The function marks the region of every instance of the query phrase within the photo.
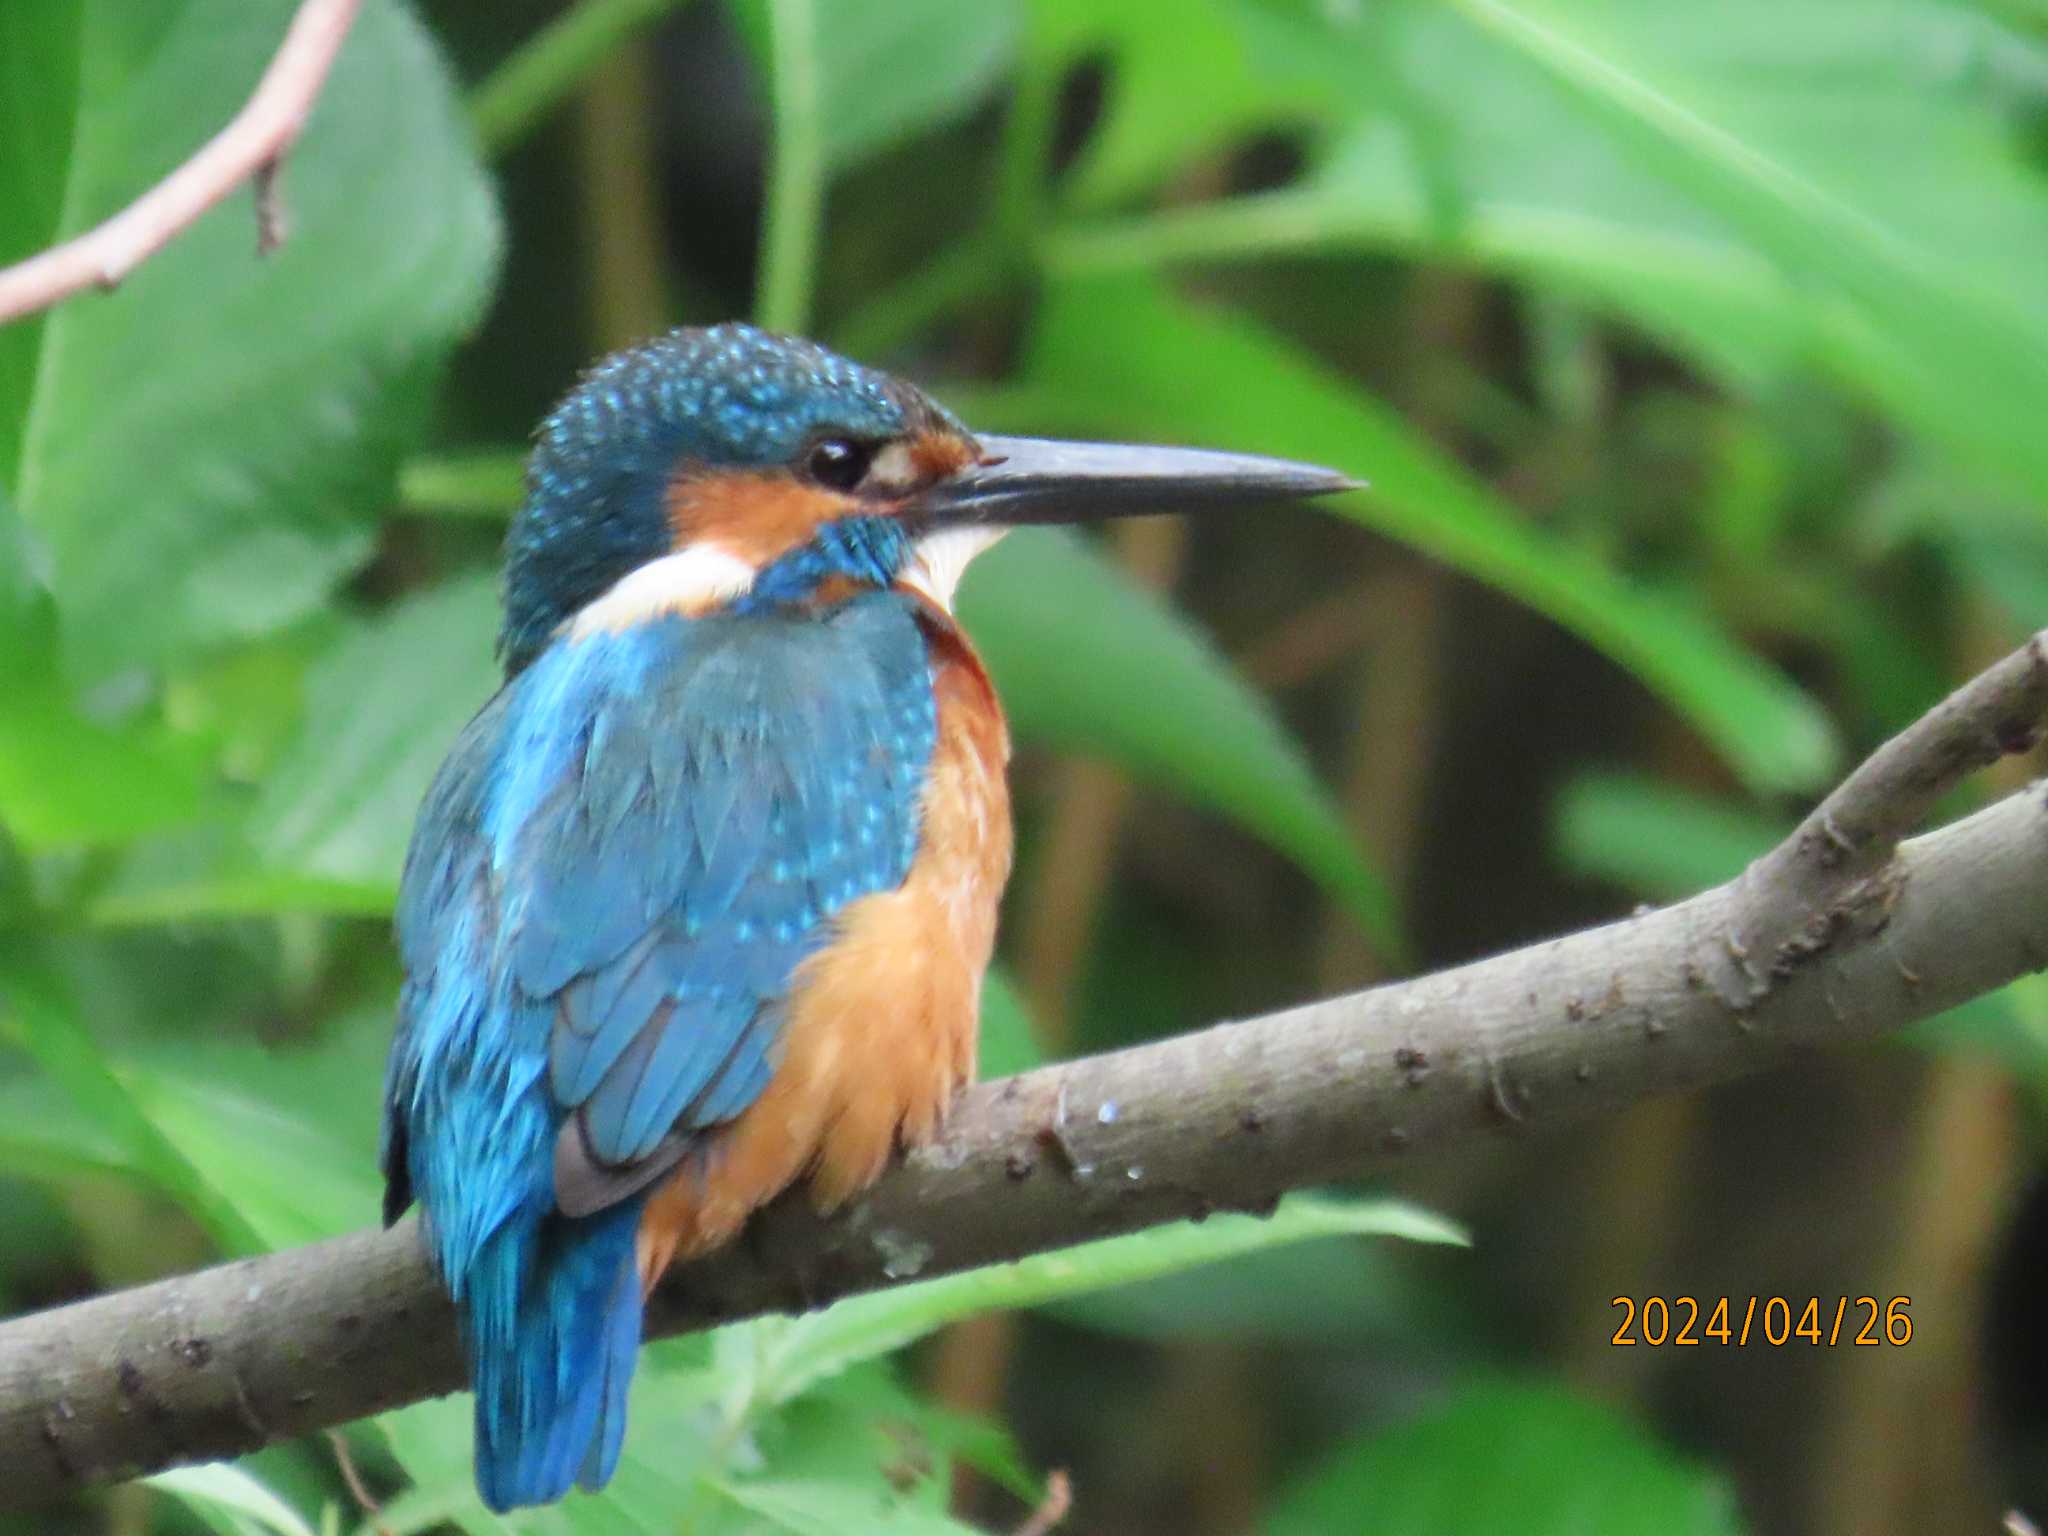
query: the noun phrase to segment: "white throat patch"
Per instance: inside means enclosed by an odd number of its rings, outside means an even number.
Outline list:
[[[620,631],[652,617],[675,612],[687,616],[704,613],[748,591],[757,573],[753,564],[715,543],[700,543],[638,566],[576,614],[569,629],[571,639],[582,639],[595,632]]]
[[[950,616],[959,582],[971,560],[997,543],[1008,530],[1003,527],[960,526],[927,535],[915,543],[898,579],[904,585],[922,593]]]

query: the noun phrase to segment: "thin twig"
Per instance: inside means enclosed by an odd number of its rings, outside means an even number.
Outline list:
[[[281,247],[288,235],[288,215],[283,203],[281,192],[282,161],[278,158],[270,158],[257,165],[252,181],[257,237],[257,248],[259,256],[268,256]]]
[[[1015,1530],[1014,1536],[1049,1536],[1065,1519],[1072,1507],[1072,1489],[1070,1477],[1064,1469],[1054,1469],[1047,1474],[1044,1497],[1029,1518]]]
[[[363,1515],[371,1521],[379,1536],[392,1536],[389,1527],[376,1518],[382,1513],[382,1506],[371,1494],[361,1477],[345,1435],[339,1429],[328,1429],[326,1434],[345,1485]]]
[[[1976,771],[2036,745],[2048,716],[2048,631],[1998,661],[1871,754],[1806,820],[1792,839],[1769,858],[1779,863],[1804,855],[1831,869],[1847,863],[1859,875],[1890,856],[1901,839],[1922,823],[1939,798]]]
[[[234,119],[183,164],[121,212],[87,232],[0,271],[0,324],[39,311],[91,286],[109,290],[244,181],[255,180],[259,252],[273,250],[285,234],[275,186],[279,166],[301,132],[359,9],[360,0],[304,0],[251,97]]]
[[[908,1157],[846,1213],[823,1219],[798,1195],[763,1210],[744,1242],[680,1271],[650,1298],[646,1332],[654,1338],[773,1310],[803,1309],[902,1281],[901,1251],[917,1246],[925,1279],[1215,1210],[1268,1210],[1282,1192],[1348,1177],[1483,1135],[1508,1135],[1759,1071],[1803,1050],[1864,1039],[1933,1015],[2042,967],[2048,954],[2048,798],[2037,784],[1889,853],[1879,866],[1815,844],[1789,861],[1795,901],[1753,871],[1685,902],[1443,972],[987,1083],[963,1096],[941,1141]],[[24,1504],[168,1465],[229,1456],[455,1388],[463,1377],[450,1308],[409,1221],[163,1281],[0,1324],[0,1506]],[[1816,813],[1844,835],[1890,836],[1990,749],[2021,750],[2048,709],[2042,637],[1989,670],[1883,748]],[[1749,977],[1732,997],[1710,979],[1715,966]]]
[[[1706,972],[1718,994],[1732,1007],[1744,1008],[1845,937],[1849,898],[1880,904],[1886,893],[1874,887],[1893,860],[1902,837],[1924,821],[1939,799],[1971,774],[2006,757],[2032,750],[2048,717],[2048,631],[1988,668],[1876,750],[1810,813],[1790,837],[1755,861],[1743,877],[1747,897],[1734,915]]]

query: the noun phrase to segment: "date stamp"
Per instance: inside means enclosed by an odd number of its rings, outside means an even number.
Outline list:
[[[1819,1346],[1903,1347],[1912,1341],[1911,1297],[1839,1296],[1834,1298],[1770,1296],[1696,1298],[1688,1295],[1613,1296],[1611,1306],[1621,1315],[1610,1341],[1615,1346],[1681,1347],[1711,1345],[1742,1348],[1758,1343],[1772,1347]]]

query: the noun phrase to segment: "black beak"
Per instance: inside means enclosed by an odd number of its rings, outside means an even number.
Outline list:
[[[1327,468],[1261,456],[1182,448],[1077,442],[991,435],[978,437],[984,461],[933,486],[910,507],[910,516],[932,528],[963,525],[998,526],[1084,522],[1126,516],[1245,505],[1359,489],[1363,482]]]

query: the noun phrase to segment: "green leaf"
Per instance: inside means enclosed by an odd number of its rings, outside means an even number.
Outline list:
[[[1183,1222],[844,1300],[821,1312],[796,1319],[740,1326],[768,1330],[755,1395],[769,1401],[785,1401],[851,1364],[886,1354],[951,1322],[984,1312],[1036,1306],[1314,1238],[1341,1236],[1396,1237],[1415,1242],[1463,1244],[1467,1237],[1453,1222],[1393,1199],[1339,1201],[1298,1194],[1287,1197],[1269,1219],[1223,1213],[1200,1223]]]
[[[1613,1414],[1554,1387],[1488,1383],[1468,1386],[1441,1407],[1409,1424],[1359,1440],[1285,1493],[1260,1529],[1267,1536],[1323,1536],[1336,1531],[1370,1531],[1376,1536],[1428,1536],[1453,1530],[1461,1536],[1623,1536],[1738,1536],[1743,1529],[1731,1491],[1720,1478],[1684,1463]]]
[[[1933,0],[1891,0],[1866,17],[1860,45],[1846,50],[1824,9],[1742,0],[1704,12],[1639,0],[1600,17],[1548,0],[1457,0],[1468,21],[1559,84],[1587,123],[1633,161],[1727,223],[1795,282],[1806,305],[1840,314],[1839,325],[1863,334],[1849,347],[1863,381],[1895,408],[1905,406],[1953,442],[2040,488],[2048,488],[2048,448],[2030,404],[2048,390],[2048,300],[2029,252],[2048,244],[2048,190],[1985,105],[1955,91],[1927,62],[1938,52],[1983,52],[2009,40],[1989,19]],[[1819,64],[1812,73],[1785,68],[1788,18],[1806,23],[1801,41]]]
[[[1378,1351],[1428,1344],[1470,1324],[1451,1298],[1428,1291],[1406,1256],[1390,1245],[1367,1243],[1307,1243],[1283,1246],[1049,1305],[1047,1312],[1064,1323],[1120,1337],[1167,1343],[1226,1340],[1236,1343],[1273,1343],[1324,1350],[1338,1347]]]
[[[103,1121],[68,1095],[52,1095],[48,1078],[34,1070],[0,1082],[0,1169],[24,1178],[59,1179],[82,1173],[107,1173],[140,1177],[134,1155]]]
[[[1129,279],[1062,283],[1051,292],[1027,374],[1046,387],[1059,386],[1069,416],[1089,413],[1118,430],[1222,444],[1326,462],[1372,481],[1371,493],[1328,499],[1331,508],[1452,565],[1538,610],[1605,653],[1678,711],[1757,789],[1808,787],[1824,776],[1835,755],[1834,733],[1821,710],[1782,675],[1678,601],[1642,590],[1580,551],[1547,538],[1430,446],[1388,409],[1249,320],[1188,305],[1147,280]]]
[[[87,1028],[59,978],[31,960],[10,956],[0,971],[0,1031],[5,1031],[118,1149],[119,1158],[175,1198],[223,1244],[245,1250],[255,1247],[252,1229],[231,1199],[222,1199],[188,1157],[139,1104],[134,1088]]]
[[[1244,826],[1290,857],[1345,904],[1388,955],[1402,949],[1392,895],[1358,850],[1340,813],[1265,702],[1249,689],[1200,633],[1075,538],[1042,529],[1015,532],[971,568],[961,593],[961,617],[995,678],[1004,705],[1020,734],[1113,761],[1146,783],[1161,785]]]
[[[371,917],[386,916],[393,906],[394,888],[391,882],[330,879],[240,868],[241,855],[232,855],[220,867],[169,878],[135,877],[126,868],[88,903],[84,912],[90,922],[106,929],[309,913]]]
[[[940,1406],[920,1395],[887,1360],[855,1366],[799,1399],[802,1406],[863,1426],[871,1435],[879,1430],[897,1441],[895,1461],[903,1460],[902,1437],[908,1430],[936,1462],[924,1483],[935,1504],[943,1508],[950,1490],[948,1459],[970,1467],[1025,1500],[1034,1502],[1044,1495],[1042,1484],[1030,1469],[1012,1433],[1000,1424]],[[809,1467],[785,1454],[776,1457],[777,1470],[801,1477]],[[888,1478],[897,1470],[885,1464],[879,1470]]]
[[[349,632],[309,671],[304,725],[269,779],[250,818],[250,835],[269,869],[376,893],[387,905],[395,892],[414,816],[436,769],[462,726],[490,697],[498,682],[490,649],[497,625],[496,582],[479,573],[418,593]]]
[[[1606,880],[1649,898],[1667,900],[1688,896],[1728,880],[1789,833],[1791,824],[1753,809],[1641,776],[1595,773],[1573,778],[1559,797],[1555,812],[1555,842],[1566,865],[1576,873]]]
[[[849,1532],[871,1532],[878,1536],[975,1536],[974,1529],[936,1511],[918,1508],[902,1499],[841,1482],[760,1479],[721,1481],[715,1485],[723,1496],[742,1509],[768,1522],[767,1529],[797,1536],[843,1536]]]
[[[1108,65],[1103,116],[1069,179],[1073,199],[1095,206],[1122,198],[1187,165],[1198,152],[1216,150],[1255,132],[1311,127],[1336,119],[1348,103],[1328,65],[1329,48],[1319,29],[1305,27],[1284,8],[1225,0],[1124,0],[1109,6],[1094,0],[1039,0],[1033,8],[1029,45],[1035,54],[1064,64],[1098,60]]]
[[[200,809],[198,776],[193,766],[169,751],[154,732],[101,725],[73,708],[57,672],[53,648],[0,652],[0,661],[9,671],[8,691],[0,701],[0,823],[30,852],[68,845],[122,843],[190,820]]]
[[[1042,1494],[1007,1432],[926,1404],[886,1363],[872,1362],[855,1367],[790,1403],[767,1410],[753,1403],[743,1420],[751,1447],[707,1471],[711,1486],[727,1500],[755,1489],[804,1485],[848,1511],[847,1530],[872,1529],[865,1512],[873,1510],[886,1529],[925,1529],[916,1522],[942,1516],[949,1500],[954,1459],[972,1464],[1029,1503]],[[716,1374],[716,1362],[704,1362],[698,1369]]]
[[[2038,81],[2045,49],[1979,9],[1932,0],[1883,0],[1848,39],[1830,9],[1811,0],[1739,0],[1704,8],[1637,0],[1598,6],[1566,0],[1390,0],[1345,12],[1307,5],[1266,8],[1266,25],[1287,30],[1348,84],[1346,120],[1310,145],[1311,171],[1293,187],[1075,230],[1050,242],[1057,259],[1081,270],[1314,250],[1390,250],[1468,263],[1570,292],[1620,313],[1709,366],[1752,384],[1786,368],[1818,365],[1980,465],[2039,491],[2048,484],[2048,443],[2026,412],[2048,380],[2048,299],[2030,255],[2048,243],[2048,188],[2026,158],[2016,113],[1983,83],[2009,58]],[[1285,62],[1258,69],[1264,124],[1280,121]],[[1113,93],[1101,141],[1129,134],[1127,105]]]
[[[369,553],[373,511],[448,347],[477,317],[494,269],[498,236],[491,196],[432,43],[396,0],[367,0],[283,178],[292,236],[272,258],[257,258],[250,191],[243,188],[142,266],[112,295],[80,295],[50,312],[0,358],[0,479],[47,548],[68,666],[86,678],[278,627],[305,613]],[[31,0],[0,9],[0,58],[33,62],[0,70],[0,119],[54,156],[65,191],[54,227],[44,191],[0,205],[0,254],[82,230],[120,208],[190,154],[237,110],[283,35],[293,0]],[[78,80],[76,101],[41,81]]]
[[[150,1055],[123,1065],[136,1107],[203,1182],[213,1201],[231,1206],[247,1232],[234,1246],[244,1250],[278,1249],[309,1243],[361,1227],[376,1216],[381,1191],[372,1136],[353,1138],[341,1133],[344,1123],[374,1133],[382,1052],[389,1032],[348,1031],[319,1048],[272,1056],[257,1046],[232,1043],[209,1049],[185,1047],[175,1060]],[[361,1083],[362,1094],[337,1100],[334,1083]]]
[[[1726,370],[1752,379],[1797,358],[1811,321],[1799,316],[1795,287],[1714,218],[1633,165],[1599,135],[1585,131],[1555,86],[1478,35],[1449,8],[1394,0],[1345,25],[1296,9],[1290,20],[1301,42],[1318,48],[1326,67],[1351,77],[1348,114],[1314,145],[1311,166],[1301,181],[1281,190],[1174,207],[1139,217],[1070,227],[1048,241],[1053,260],[1080,273],[1195,260],[1245,260],[1298,251],[1389,251],[1479,266],[1596,301]],[[1123,128],[1114,114],[1101,132],[1105,139]]]
[[[209,1463],[158,1473],[142,1480],[148,1485],[177,1498],[222,1536],[314,1536],[314,1528],[258,1479],[231,1464]]]
[[[79,713],[61,676],[55,609],[35,578],[38,562],[32,540],[20,526],[4,487],[0,487],[0,661],[7,683],[0,691],[0,825],[28,851],[79,843],[118,843],[191,819],[201,808],[198,773],[155,733],[140,727],[105,724]]]
[[[84,1171],[118,1171],[149,1180],[205,1223],[224,1247],[243,1253],[294,1246],[357,1229],[376,1214],[382,1188],[376,1162],[377,1106],[374,1090],[390,1035],[389,1011],[375,1007],[334,1022],[318,1045],[272,1050],[239,1040],[147,1044],[117,1053],[102,1050],[87,1034],[52,979],[36,971],[0,971],[0,1002],[12,1006],[14,1032],[49,1076],[0,1085],[0,1114],[40,1093],[33,1114],[5,1115],[10,1129],[0,1132],[0,1166],[40,1177]],[[51,1079],[63,1087],[75,1108],[47,1102]],[[336,1095],[336,1082],[368,1084],[363,1095]]]
[[[815,51],[820,64],[817,80],[821,149],[827,170],[842,170],[939,124],[963,116],[1002,79],[1018,43],[1019,0],[979,0],[971,5],[952,0],[896,0],[886,7],[820,3],[815,8]],[[766,70],[771,0],[732,0],[731,9],[755,61]]]
[[[979,1047],[979,1076],[986,1080],[1023,1072],[1044,1064],[1045,1059],[1033,1031],[1027,1011],[1012,979],[1001,966],[994,966],[985,977],[981,1001]]]

